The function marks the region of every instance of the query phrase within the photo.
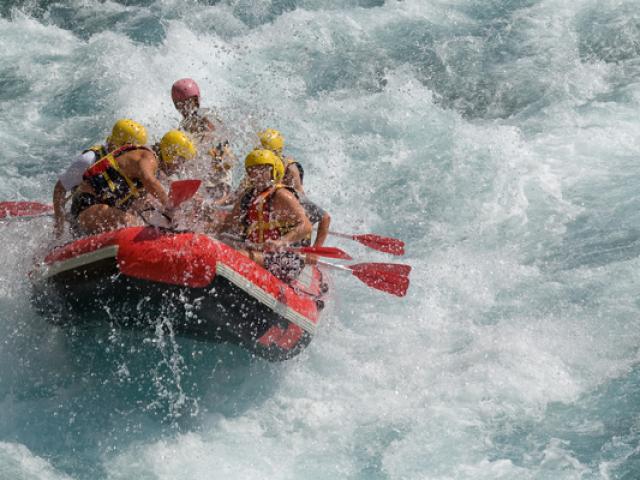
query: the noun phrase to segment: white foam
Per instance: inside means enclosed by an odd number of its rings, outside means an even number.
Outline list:
[[[284,131],[289,152],[304,164],[309,194],[332,214],[336,231],[377,232],[407,239],[407,257],[397,260],[348,241],[335,242],[365,261],[405,261],[414,265],[407,298],[386,297],[348,274],[332,278],[335,295],[311,346],[296,360],[268,367],[213,370],[202,398],[192,399],[199,408],[196,427],[122,445],[117,454],[105,451],[102,459],[109,478],[368,478],[583,478],[598,472],[609,479],[633,452],[613,442],[621,458],[588,464],[555,432],[543,432],[548,406],[558,402],[577,409],[594,390],[623,375],[638,362],[638,261],[633,234],[637,227],[638,86],[632,65],[583,56],[581,20],[598,2],[546,0],[500,15],[499,5],[464,1],[430,2],[413,0],[364,9],[346,2],[308,2],[261,25],[248,25],[239,19],[242,1],[209,6],[175,1],[156,2],[153,7],[163,14],[166,39],[159,45],[142,44],[112,30],[83,41],[60,29],[20,15],[0,22],[8,46],[0,60],[15,61],[34,93],[9,102],[0,133],[7,152],[0,192],[7,197],[48,199],[52,181],[48,173],[20,174],[22,155],[31,146],[58,145],[55,155],[70,155],[105,132],[113,118],[130,115],[148,125],[155,139],[179,120],[169,98],[170,83],[188,75],[200,82],[204,106],[216,107],[228,123],[239,158],[253,146],[256,131],[269,126]],[[107,111],[53,121],[43,109],[73,75],[89,79],[93,67],[113,73],[95,81]],[[0,285],[6,308],[21,323],[27,287],[17,280],[23,265],[15,258],[35,245],[44,226],[22,226],[21,246],[10,245],[15,232],[0,236],[10,248],[0,261],[10,274]],[[400,24],[421,43],[413,55],[400,56],[386,36]],[[172,363],[179,392],[158,390],[185,402],[190,362]],[[533,426],[543,430],[536,436],[513,436],[514,448],[535,453],[508,455],[498,438]],[[0,468],[22,458],[47,469],[21,447],[3,447],[9,460],[0,460]],[[63,354],[55,349],[38,357],[41,363],[67,365]],[[246,22],[268,16],[271,3],[261,2]],[[133,363],[117,362],[116,374],[129,381]],[[4,350],[9,359],[33,361],[34,355]],[[252,390],[241,385],[257,385],[266,378],[270,388]],[[70,131],[78,145],[63,145]],[[108,1],[106,7],[117,10],[123,6]],[[603,6],[615,12],[618,1]],[[220,400],[238,408],[222,409]],[[56,58],[39,64],[44,54]],[[20,328],[20,335],[38,335]]]
[[[6,479],[37,480],[71,480],[71,477],[58,472],[45,460],[33,454],[23,445],[6,442],[0,442],[0,478]]]

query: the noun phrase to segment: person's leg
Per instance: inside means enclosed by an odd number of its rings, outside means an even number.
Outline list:
[[[87,234],[93,234],[137,224],[136,217],[128,213],[113,207],[103,204],[98,204],[90,207],[80,213],[78,217],[78,224],[81,230]]]
[[[305,261],[303,257],[297,253],[284,251],[282,252],[263,252],[252,250],[237,249],[238,252],[246,256],[264,268],[276,277],[286,283],[289,283],[298,278],[305,266]]]
[[[304,268],[305,264],[304,260],[302,256],[294,252],[280,251],[282,252],[263,252],[261,260],[255,259],[256,262],[262,265],[265,269],[284,282],[289,283],[296,279],[301,273]]]

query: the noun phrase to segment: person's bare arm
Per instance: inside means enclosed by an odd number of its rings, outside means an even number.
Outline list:
[[[324,243],[328,235],[331,219],[330,215],[327,213],[325,213],[320,221],[318,225],[318,229],[316,239],[314,243],[314,247],[321,247]]]
[[[54,187],[53,196],[54,220],[54,232],[56,237],[60,237],[64,232],[65,213],[64,209],[66,201],[66,190],[59,180]]]
[[[302,206],[293,193],[283,188],[276,191],[273,201],[273,211],[276,221],[289,224],[293,227],[288,233],[282,236],[280,240],[270,243],[276,246],[285,246],[291,243],[297,242],[306,238],[311,234],[312,226],[306,215]]]
[[[201,118],[200,116],[200,122],[199,126],[202,130],[204,132],[212,132],[216,130],[214,123],[208,118],[206,116],[202,116]]]
[[[157,160],[154,154],[145,150],[141,150],[136,152],[140,155],[138,163],[138,177],[142,183],[147,192],[159,200],[164,208],[170,208],[173,206],[169,204],[169,199],[166,192],[156,177],[158,166]]]
[[[291,164],[287,169],[286,174],[286,178],[285,182],[287,186],[291,186],[295,191],[300,193],[304,195],[305,194],[299,170],[296,164]]]

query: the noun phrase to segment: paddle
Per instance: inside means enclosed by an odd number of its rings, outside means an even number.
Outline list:
[[[20,217],[36,217],[40,216],[51,215],[53,210],[51,206],[43,203],[28,201],[23,202],[11,201],[6,202],[0,202],[0,219],[6,219]]]
[[[348,253],[336,247],[315,247],[309,246],[307,247],[288,247],[282,248],[282,251],[289,251],[304,254],[308,254],[338,259],[351,260],[352,258]],[[261,245],[251,243],[243,240],[242,237],[224,231],[220,236],[232,241],[242,248],[254,248],[258,250],[262,249]]]
[[[348,271],[368,286],[375,289],[401,297],[405,296],[410,283],[408,276],[411,270],[410,265],[378,263],[364,263],[345,266],[326,262],[319,261],[318,264],[337,270]]]
[[[347,234],[329,231],[329,233],[332,235],[353,240],[375,250],[398,256],[405,255],[404,247],[405,245],[403,241],[390,237],[386,237],[374,234]]]
[[[25,217],[25,218],[51,215],[53,212],[53,206],[39,202],[27,201],[20,202],[18,201],[8,201],[6,202],[0,202],[0,219],[7,219],[19,217]],[[187,200],[193,197],[200,186],[201,180],[179,180],[171,183],[169,197],[172,206],[175,208]]]
[[[308,254],[338,259],[351,260],[352,258],[349,254],[342,250],[338,248],[334,247],[301,247],[299,248],[286,248],[285,251],[289,251],[304,254]]]
[[[170,186],[169,199],[172,208],[177,208],[179,205],[193,197],[201,185],[201,180],[191,179],[186,180],[180,180],[172,182]]]

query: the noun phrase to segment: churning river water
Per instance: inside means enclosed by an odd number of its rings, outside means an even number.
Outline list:
[[[300,357],[272,365],[231,346],[206,344],[155,333],[102,328],[71,330],[58,328],[37,314],[29,302],[32,258],[50,242],[50,219],[2,223],[0,232],[0,479],[54,480],[368,479],[639,479],[640,466],[640,0],[121,0],[3,1],[0,5],[0,200],[49,200],[57,175],[80,150],[104,139],[116,117],[131,117],[145,124],[155,140],[179,122],[169,94],[172,82],[188,75],[201,84],[203,106],[215,108],[227,126],[234,151],[244,156],[259,128],[276,127],[286,135],[288,151],[305,165],[308,194],[332,213],[335,230],[397,236],[407,241],[406,261],[414,266],[409,294],[402,300],[367,288],[351,276],[333,275],[332,295],[317,336]],[[387,257],[355,244],[336,242],[361,260],[388,261]]]

